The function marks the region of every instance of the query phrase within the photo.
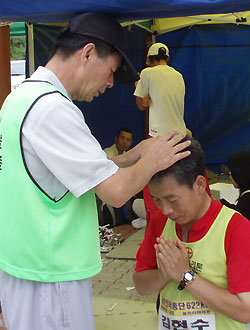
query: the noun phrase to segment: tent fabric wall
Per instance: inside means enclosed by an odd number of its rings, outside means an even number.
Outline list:
[[[144,138],[144,114],[137,109],[135,99],[133,95],[134,89],[134,84],[120,84],[115,81],[114,88],[106,90],[105,94],[101,95],[90,103],[82,102],[75,102],[84,114],[85,119],[93,134],[100,143],[103,148],[107,147],[113,144],[115,135],[120,127],[128,127],[134,132],[133,146]],[[36,68],[40,65],[45,65],[51,52],[55,39],[60,29],[59,27],[47,25],[34,24],[33,28],[34,34],[35,66]],[[136,68],[141,68],[142,66],[145,40],[146,32],[140,28],[134,27],[125,29],[127,35],[128,43],[129,57]]]
[[[214,170],[219,171],[220,164],[225,163],[233,153],[244,150],[250,150],[250,69],[249,65],[250,59],[250,27],[230,24],[217,24],[213,25],[199,25],[164,34],[157,37],[157,41],[166,43],[170,49],[170,65],[182,73],[186,84],[185,113],[185,120],[188,128],[192,131],[195,138],[200,141],[206,154],[208,166]]]
[[[165,42],[170,47],[170,64],[184,75],[186,86],[185,111],[185,119],[187,126],[193,133],[194,137],[200,141],[205,151],[208,167],[218,172],[221,163],[225,163],[233,153],[243,150],[250,150],[250,100],[249,96],[250,74],[249,62],[250,56],[250,27],[230,24],[216,24],[214,25],[199,25],[167,33],[157,37],[157,41]],[[90,103],[76,102],[84,113],[85,118],[93,133],[104,148],[112,144],[115,133],[119,127],[126,126],[132,129],[135,133],[134,143],[139,142],[143,137],[143,114],[137,110],[133,94],[134,88],[133,84],[129,85],[122,85],[117,83],[112,89]],[[58,27],[34,24],[35,61],[36,66],[45,64],[51,50],[51,46],[58,32]],[[133,27],[131,31],[127,31],[129,46],[129,56],[139,72],[143,67],[143,53],[145,34],[143,30]]]
[[[230,23],[240,25],[250,25],[250,11],[244,12],[237,12],[220,14],[206,15],[201,15],[181,17],[154,19],[154,23],[151,27],[151,31],[153,32],[155,31],[158,35],[179,29],[186,27],[189,27],[194,25],[209,24],[221,24]]]
[[[172,17],[219,13],[224,13],[250,10],[250,4],[249,0],[164,0],[111,0],[107,1],[99,0],[92,1],[86,0],[52,0],[38,0],[34,1],[26,0],[11,0],[11,6],[9,0],[1,0],[0,9],[0,22],[30,22],[34,23],[49,22],[63,22],[67,21],[76,15],[88,11],[93,11],[113,13],[119,18],[123,20],[134,19],[148,19],[159,17]]]
[[[218,164],[226,161],[233,152],[249,148],[249,102],[247,92],[249,85],[249,42],[248,38],[249,30],[247,26],[237,26],[231,27],[227,26],[195,27],[186,29],[160,36],[158,40],[166,41],[171,47],[172,57],[172,64],[183,73],[187,86],[186,109],[186,120],[188,125],[202,144],[206,152],[208,162],[212,164]],[[78,14],[88,11],[94,11],[112,13],[122,21],[128,20],[191,16],[198,15],[241,12],[250,10],[250,0],[123,0],[97,1],[79,0],[66,1],[62,0],[39,0],[31,2],[27,0],[13,0],[10,7],[9,0],[2,0],[0,6],[0,22],[65,22]],[[96,121],[97,125],[93,125],[93,133],[103,141],[104,146],[111,143],[104,129],[108,129],[114,135],[114,126],[120,126],[120,122],[126,124],[129,118],[133,119],[136,124],[137,131],[142,132],[142,115],[135,108],[133,96],[133,86],[122,86],[118,85],[114,88],[119,88],[118,96],[110,94],[110,104],[105,102],[105,110],[101,103],[109,94],[103,96],[92,104],[84,106],[88,118],[88,112],[96,113],[92,106],[99,107],[103,113],[102,119],[109,116],[107,123],[113,123],[114,117],[117,123],[96,129],[100,123],[100,116]],[[141,42],[144,38],[138,37],[135,43],[138,51],[138,60],[143,53]],[[134,58],[133,61],[140,72],[142,60],[136,62]],[[115,111],[124,111],[121,116],[122,120],[117,119]],[[104,114],[111,109],[115,115]],[[131,114],[127,114],[128,108]],[[135,142],[139,139],[137,135]]]

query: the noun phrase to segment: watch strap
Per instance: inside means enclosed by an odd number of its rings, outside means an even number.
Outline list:
[[[183,290],[186,286],[186,282],[183,280],[181,280],[178,286],[178,290]]]
[[[196,273],[195,271],[191,269],[192,270],[185,271],[182,276],[182,278],[178,286],[179,291],[180,290],[183,290],[186,286],[188,284],[192,283],[194,281]],[[190,280],[186,280],[185,276],[187,272],[188,273],[192,276],[192,279]]]

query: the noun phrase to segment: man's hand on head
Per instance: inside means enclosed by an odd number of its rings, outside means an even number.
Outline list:
[[[178,161],[190,155],[190,151],[181,151],[189,146],[191,142],[189,140],[187,141],[181,142],[185,136],[183,133],[177,134],[174,130],[162,136],[155,137],[147,140],[148,142],[143,144],[143,147],[141,157],[146,157],[148,164],[155,166],[154,173],[156,173],[169,167]]]

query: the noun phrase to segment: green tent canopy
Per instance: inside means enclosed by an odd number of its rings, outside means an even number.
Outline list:
[[[10,36],[20,36],[25,35],[26,31],[25,33],[25,23],[23,22],[20,22],[12,24],[10,26]]]

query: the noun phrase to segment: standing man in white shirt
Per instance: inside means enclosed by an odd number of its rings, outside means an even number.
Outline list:
[[[184,108],[185,84],[182,75],[173,68],[168,65],[169,59],[169,49],[164,43],[155,43],[149,48],[147,58],[147,63],[150,67],[143,69],[134,94],[136,97],[136,102],[139,110],[144,111],[149,105],[149,135],[153,137],[161,135],[174,129],[179,132],[186,134],[186,128],[184,120]]]
[[[136,84],[136,88],[134,94],[136,97],[136,103],[139,110],[143,111],[149,107],[149,137],[155,137],[173,130],[187,134],[187,130],[184,120],[184,108],[185,84],[182,75],[173,68],[168,65],[169,59],[169,49],[164,43],[155,43],[149,48],[147,56],[147,63],[148,67],[143,70],[140,75],[140,79]],[[153,200],[150,196],[148,187],[146,186],[143,192],[146,212],[147,216],[147,222],[149,222],[151,217],[158,209]]]
[[[106,88],[113,88],[114,78],[122,82],[134,82],[137,75],[127,56],[126,39],[121,25],[110,15],[95,13],[85,13],[74,18],[59,34],[52,55],[45,67],[39,67],[34,74],[11,93],[7,98],[0,112],[0,207],[1,211],[0,226],[0,270],[1,268],[0,295],[4,319],[8,330],[82,329],[95,330],[91,301],[92,289],[91,278],[102,269],[100,254],[97,211],[94,192],[104,201],[116,207],[120,207],[132,196],[142,189],[154,173],[169,166],[190,152],[180,152],[188,143],[179,143],[183,136],[177,136],[174,132],[150,141],[144,141],[124,154],[117,156],[113,161],[109,160],[87,125],[83,114],[71,100],[91,102],[96,97],[105,92]]]

